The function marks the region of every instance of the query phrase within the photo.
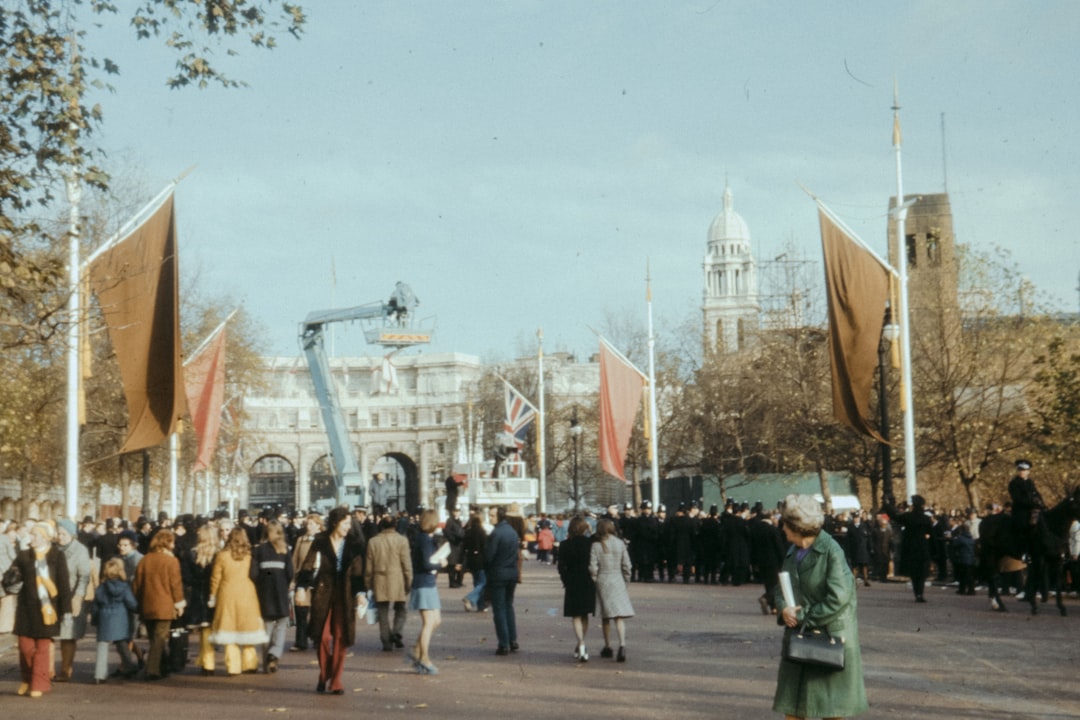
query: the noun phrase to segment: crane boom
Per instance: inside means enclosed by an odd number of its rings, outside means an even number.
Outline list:
[[[399,281],[388,303],[379,301],[349,308],[312,311],[300,325],[300,343],[306,357],[323,421],[327,430],[335,479],[336,501],[341,504],[346,502],[347,488],[356,487],[360,488],[359,501],[363,505],[367,492],[367,484],[360,471],[336,388],[333,382],[325,346],[325,327],[331,323],[381,319],[374,327],[364,329],[368,342],[391,347],[401,347],[430,342],[432,332],[414,328],[413,312],[419,302],[405,283]]]

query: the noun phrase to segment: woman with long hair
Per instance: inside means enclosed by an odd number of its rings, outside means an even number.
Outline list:
[[[327,530],[316,536],[301,568],[312,575],[311,615],[308,634],[317,646],[320,673],[316,691],[343,695],[342,675],[347,648],[355,642],[356,602],[365,593],[364,580],[364,566],[365,546],[361,535],[351,533],[352,522],[348,508],[340,506],[332,509],[328,515]]]
[[[574,517],[569,524],[567,539],[561,543],[558,558],[558,570],[564,589],[563,616],[571,618],[577,643],[573,657],[581,662],[587,662],[589,658],[585,643],[589,620],[588,616],[595,613],[596,603],[596,586],[589,570],[591,555],[591,540],[588,535],[589,529],[588,522],[580,515]]]
[[[182,558],[181,569],[185,587],[185,596],[188,602],[184,617],[184,623],[193,632],[199,632],[199,645],[198,664],[203,675],[212,675],[215,668],[215,653],[214,646],[210,641],[211,628],[214,612],[209,605],[212,574],[215,558],[221,547],[218,530],[214,525],[207,523],[197,529],[195,545]]]
[[[324,529],[322,516],[316,513],[310,513],[305,519],[303,534],[297,538],[293,551],[292,563],[296,573],[293,585],[293,593],[295,624],[295,637],[292,651],[306,651],[309,645],[308,622],[310,617],[312,576],[310,571],[305,572],[300,570],[317,534]]]
[[[167,647],[172,620],[181,615],[186,605],[179,563],[173,552],[175,537],[171,530],[161,529],[151,538],[147,553],[139,563],[135,575],[133,591],[139,605],[140,616],[147,628],[150,643],[146,661],[146,680],[159,680],[166,674],[162,662]]]
[[[625,619],[633,617],[634,612],[627,590],[627,585],[631,576],[631,564],[625,543],[616,535],[614,523],[610,519],[604,518],[597,522],[596,536],[590,550],[589,572],[596,585],[596,606],[601,616],[604,646],[600,657],[609,658],[613,655],[610,640],[610,625],[614,622],[619,644],[617,662],[625,662]]]
[[[430,640],[435,630],[441,623],[441,606],[436,584],[437,572],[448,564],[446,558],[432,559],[435,552],[433,533],[438,526],[438,515],[436,510],[428,509],[421,514],[419,526],[420,531],[412,553],[413,579],[408,609],[420,611],[422,626],[411,655],[417,672],[424,674],[437,674],[437,667],[431,662],[429,654]]]
[[[261,618],[255,587],[250,578],[251,548],[246,532],[241,526],[231,529],[224,549],[216,555],[212,570],[209,605],[215,609],[210,642],[225,647],[225,668],[230,677],[246,672],[252,673],[258,670],[258,656],[255,647],[267,642],[267,636]]]
[[[289,587],[293,578],[293,567],[283,526],[278,521],[271,521],[264,527],[264,542],[255,547],[251,567],[251,579],[255,583],[261,614],[270,640],[264,655],[264,669],[269,673],[275,673],[284,650],[289,620]]]

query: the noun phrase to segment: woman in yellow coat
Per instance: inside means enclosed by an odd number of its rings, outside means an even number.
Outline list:
[[[211,578],[209,606],[215,609],[210,640],[212,644],[225,646],[225,668],[230,676],[238,675],[242,672],[256,672],[258,668],[258,654],[255,646],[266,643],[268,639],[262,619],[255,587],[250,578],[251,547],[244,528],[234,528],[229,534],[225,547],[215,558]]]

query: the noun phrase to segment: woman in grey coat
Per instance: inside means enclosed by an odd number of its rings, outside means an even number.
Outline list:
[[[601,615],[603,633],[605,645],[600,656],[609,659],[613,654],[610,642],[610,626],[613,619],[619,642],[617,662],[625,662],[625,620],[635,614],[627,591],[627,583],[630,579],[632,567],[625,543],[615,535],[614,523],[607,518],[599,520],[590,554],[589,572],[596,585],[597,613]]]
[[[63,554],[67,565],[71,594],[71,613],[65,614],[61,621],[59,638],[61,654],[61,667],[55,678],[57,682],[66,682],[71,679],[76,648],[76,642],[86,634],[86,616],[84,612],[84,601],[91,578],[91,563],[88,550],[77,538],[77,529],[74,522],[65,518],[57,521],[57,545]]]

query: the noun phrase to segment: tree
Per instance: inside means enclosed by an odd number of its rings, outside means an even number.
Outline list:
[[[62,318],[59,312],[67,298],[61,293],[53,304],[42,306],[39,298],[52,294],[63,278],[63,264],[56,254],[41,253],[53,243],[38,214],[53,205],[68,177],[98,190],[106,188],[110,179],[99,163],[102,153],[91,140],[104,119],[102,107],[85,105],[90,89],[108,87],[105,78],[121,70],[110,58],[88,55],[84,42],[103,16],[118,15],[118,7],[107,0],[17,0],[0,5],[0,57],[4,58],[0,78],[0,348],[48,340]],[[136,39],[157,38],[176,56],[175,73],[165,80],[170,87],[220,85],[231,88],[243,84],[226,74],[213,54],[215,45],[222,44],[232,56],[237,37],[243,35],[256,48],[272,49],[279,31],[298,36],[306,20],[301,7],[283,0],[142,0],[129,15]]]
[[[957,245],[960,262],[959,318],[948,317],[950,303],[925,301],[919,315],[912,318],[913,363],[918,455],[921,468],[939,465],[960,483],[970,507],[980,507],[980,494],[987,469],[998,467],[1004,477],[1013,453],[1027,446],[1031,439],[1030,410],[1026,400],[1034,377],[1032,362],[1038,352],[1031,352],[1045,335],[1041,318],[1018,313],[1013,302],[1030,292],[1005,253],[990,254]]]
[[[1077,335],[1074,328],[1060,328],[1063,332],[1050,340],[1045,352],[1036,358],[1033,394],[1035,440],[1037,447],[1061,480],[1060,492],[1070,485],[1075,485],[1080,474],[1080,461],[1075,450],[1080,444],[1080,353],[1077,349]],[[1042,472],[1042,476],[1051,476],[1052,472]]]

